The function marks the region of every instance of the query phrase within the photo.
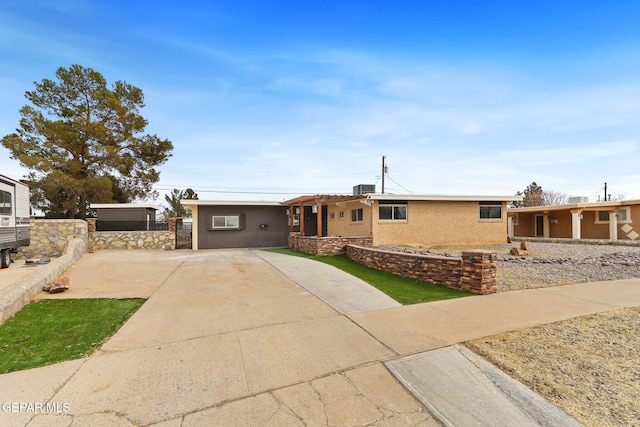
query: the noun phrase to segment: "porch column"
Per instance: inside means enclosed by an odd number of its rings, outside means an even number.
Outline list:
[[[294,205],[289,205],[288,221],[289,225],[289,231],[290,233],[293,232],[294,224],[294,209],[295,209]]]
[[[319,237],[323,237],[322,216],[322,205],[323,204],[319,203],[315,206],[317,206],[317,236]]]
[[[609,239],[612,241],[618,240],[618,232],[617,234],[618,229],[617,216],[618,211],[617,209],[615,210],[609,210]]]
[[[299,219],[300,235],[303,236],[305,235],[304,230],[304,216],[305,218],[304,211],[304,205],[301,204],[300,207]]]
[[[572,215],[572,239],[581,239],[581,223],[582,209],[574,209],[570,210],[570,211]]]
[[[546,211],[543,214],[543,223],[544,221],[543,230],[543,237],[545,238],[549,238],[550,236],[550,224],[549,213],[550,212]]]
[[[513,215],[508,215],[507,220],[507,233],[509,238],[514,237],[515,233],[515,229],[514,222],[515,224],[515,219]]]

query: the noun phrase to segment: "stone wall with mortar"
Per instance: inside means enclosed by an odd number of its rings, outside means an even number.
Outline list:
[[[0,290],[0,324],[4,323],[7,319],[13,316],[23,307],[34,299],[35,295],[41,292],[44,286],[52,283],[66,271],[69,267],[86,253],[87,247],[87,241],[83,238],[75,238],[67,242],[64,254],[52,260],[49,264],[38,266],[34,272],[24,277],[17,282],[6,288]]]
[[[460,283],[460,289],[473,293],[482,295],[496,292],[497,276],[497,252],[488,250],[475,250],[473,251],[463,251],[461,255],[462,257],[462,273]]]
[[[73,239],[82,239],[85,243],[85,248],[88,237],[87,225],[86,221],[78,219],[32,219],[30,229],[30,246],[19,248],[18,253],[11,257],[18,259],[39,259],[45,257],[59,257],[66,251],[69,241]]]
[[[103,231],[98,232],[93,232],[89,233],[89,251],[113,249],[159,249],[174,250],[176,247],[176,235],[175,231]]]
[[[289,248],[302,252],[314,255],[325,256],[331,256],[345,253],[347,245],[351,244],[363,246],[371,246],[372,242],[372,238],[367,236],[355,237],[327,237],[303,236],[296,233],[290,233],[288,240]]]
[[[456,289],[461,289],[478,294],[496,293],[496,286],[497,254],[491,251],[472,251],[464,252],[462,257],[431,256],[399,252],[388,251],[367,247],[348,245],[346,249],[346,255],[351,259],[359,263],[375,269],[426,282],[434,283]]]

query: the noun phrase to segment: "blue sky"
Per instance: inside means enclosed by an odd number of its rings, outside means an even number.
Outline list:
[[[0,4],[0,136],[13,132],[19,121],[19,109],[27,103],[23,93],[44,78],[54,78],[57,67],[78,64],[100,71],[110,83],[121,79],[144,90],[146,106],[141,112],[149,121],[148,131],[174,142],[173,157],[161,167],[160,194],[175,188],[193,188],[202,199],[282,200],[304,194],[349,194],[355,184],[375,184],[380,192],[381,156],[386,155],[389,173],[385,182],[385,192],[424,194],[512,195],[535,181],[545,189],[598,200],[607,181],[611,193],[640,200],[640,2],[632,1],[310,1],[157,1],[3,0]],[[0,173],[19,179],[26,171],[0,146]]]

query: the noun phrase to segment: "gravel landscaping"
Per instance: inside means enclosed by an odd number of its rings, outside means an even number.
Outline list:
[[[497,275],[498,291],[507,291],[588,282],[613,280],[640,277],[640,247],[603,245],[563,244],[543,243],[529,243],[530,255],[522,257],[508,255],[508,250],[499,254]],[[515,245],[504,245],[510,248]]]
[[[566,321],[514,331],[469,342],[465,345],[532,389],[587,426],[640,426],[640,307],[571,319]],[[640,247],[630,246],[541,243],[529,243],[529,256],[514,256],[509,254],[512,247],[520,247],[519,243],[474,248],[498,251],[497,285],[499,292],[590,282],[634,278],[640,278]],[[424,251],[402,248],[393,248],[397,250],[451,256],[457,256],[465,247],[444,247]]]

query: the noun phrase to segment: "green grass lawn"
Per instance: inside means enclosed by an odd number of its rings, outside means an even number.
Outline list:
[[[121,327],[128,318],[139,309],[145,299],[56,299],[54,300],[42,300],[29,304],[0,326],[0,374],[8,372],[33,368],[88,356],[98,348]]]
[[[288,249],[273,249],[269,251],[307,258],[331,265],[359,278],[380,290],[398,302],[404,305],[470,296],[475,294],[464,291],[448,288],[444,286],[420,281],[377,270],[355,262],[344,255],[330,256],[316,256]]]

